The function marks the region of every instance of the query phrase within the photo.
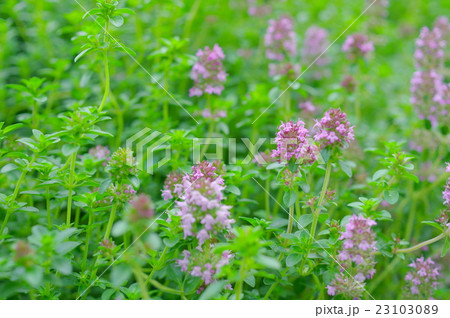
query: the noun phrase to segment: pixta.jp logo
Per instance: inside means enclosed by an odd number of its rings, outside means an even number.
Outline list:
[[[169,141],[171,137],[160,132],[148,128],[144,128],[126,140],[126,147],[130,149],[135,153],[136,157],[137,168],[150,174],[153,174],[154,170],[161,167],[170,161],[171,156],[170,145]],[[132,161],[132,158],[128,159]]]

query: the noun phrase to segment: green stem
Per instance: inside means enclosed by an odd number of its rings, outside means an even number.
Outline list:
[[[200,6],[201,0],[196,0],[192,6],[190,11],[187,17],[186,25],[184,30],[183,37],[184,38],[189,38],[192,25],[193,21],[194,21],[197,14],[198,10]]]
[[[236,284],[235,289],[236,298],[234,299],[239,300],[240,298],[241,293],[243,290],[243,284],[245,276],[245,259],[246,258],[242,259],[239,272],[239,279]]]
[[[52,225],[51,211],[50,202],[50,197],[49,188],[51,187],[47,187],[46,192],[46,201],[47,213],[47,217],[48,229],[51,229]]]
[[[442,239],[443,238],[450,236],[450,230],[448,230],[431,239],[418,244],[409,248],[401,249],[396,250],[396,254],[403,253],[408,253],[413,252],[425,246],[429,245],[438,241]]]
[[[39,125],[39,105],[35,100],[33,103],[32,120],[32,127],[35,129],[37,129]]]
[[[86,234],[85,247],[83,257],[82,267],[83,271],[85,270],[87,262],[87,260],[89,252],[89,244],[91,237],[91,232],[92,232],[91,228],[94,221],[94,213],[92,209],[90,208],[89,207],[88,214],[88,224],[86,228]]]
[[[98,109],[98,112],[101,112],[106,103],[110,89],[110,82],[109,65],[107,51],[107,49],[104,49],[103,53],[104,51],[103,57],[105,82],[104,93],[101,103]]]
[[[294,216],[294,206],[293,204],[290,208],[289,206],[289,218],[288,222],[287,233],[291,233],[292,231]]]
[[[77,152],[76,150],[71,156],[70,159],[70,165],[69,186],[69,191],[68,196],[67,211],[66,224],[67,228],[69,228],[71,223],[71,212],[72,208],[73,190],[74,181],[75,173],[75,169]]]
[[[138,283],[139,287],[141,291],[141,295],[143,299],[148,300],[150,299],[150,297],[147,290],[145,282],[143,279],[144,273],[143,275],[142,268],[137,263],[133,269],[133,271],[134,275]]]
[[[22,172],[17,182],[12,196],[9,202],[11,203],[15,202],[16,199],[19,193],[20,187],[24,180],[28,171],[36,159],[36,153],[34,153],[32,158],[25,169]],[[11,215],[13,214],[14,210],[13,210],[9,208],[6,212],[5,218],[0,229],[0,234],[1,236],[3,232]]]
[[[208,132],[207,134],[207,138],[200,154],[199,160],[201,161],[203,157],[208,149],[210,141],[211,141],[212,134],[214,130],[214,122],[212,118],[211,117],[209,124]]]
[[[271,218],[270,213],[270,199],[269,195],[270,191],[270,177],[266,177],[268,178],[265,181],[265,202],[266,218],[269,220]]]
[[[114,223],[115,215],[117,210],[118,204],[119,203],[115,203],[112,208],[111,212],[107,226],[104,237],[102,238],[105,240],[109,238],[113,223]]]
[[[314,239],[317,226],[318,220],[323,203],[326,193],[330,178],[332,167],[331,159],[329,159],[326,166],[325,178],[324,181],[317,206],[313,216],[314,217],[313,222],[311,229],[311,232],[310,245],[313,239]]]
[[[332,166],[331,162],[331,158],[329,158],[326,167],[326,169],[324,181],[317,205],[316,209],[313,213],[313,224],[312,222],[310,237],[307,249],[305,253],[305,255],[300,266],[300,273],[304,274],[303,273],[303,269],[307,260],[309,253],[311,245],[315,237],[315,234],[320,213],[325,196],[328,185],[330,178],[331,170]]]
[[[152,285],[162,291],[165,292],[178,295],[184,295],[184,292],[180,290],[176,290],[165,286],[158,282],[158,281],[151,279],[149,281],[151,285]]]

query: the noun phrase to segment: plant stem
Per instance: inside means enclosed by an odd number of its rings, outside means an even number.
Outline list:
[[[214,130],[214,124],[213,119],[210,119],[208,131],[207,136],[207,138],[203,147],[200,154],[199,160],[201,161],[203,157],[208,149],[210,141],[211,141],[211,137]]]
[[[448,230],[431,239],[418,244],[409,248],[402,249],[398,249],[395,253],[397,254],[402,253],[408,253],[413,252],[425,246],[429,245],[438,241],[442,239],[443,238],[450,236],[450,230]]]
[[[51,211],[50,202],[50,196],[49,189],[50,187],[48,186],[46,190],[46,201],[47,213],[47,217],[48,229],[51,229],[52,225]]]
[[[24,180],[28,171],[36,159],[36,153],[34,153],[33,156],[27,166],[22,172],[17,182],[12,196],[9,202],[12,203],[15,201],[19,193],[20,187]],[[6,213],[5,218],[0,229],[0,234],[1,236],[6,226],[10,216],[13,214],[14,210],[10,208],[6,211]]]
[[[107,51],[107,49],[104,49],[103,54],[104,71],[105,81],[104,94],[100,105],[98,109],[98,112],[101,112],[106,103],[110,89],[110,82],[109,65]]]
[[[75,170],[77,151],[76,151],[71,155],[70,160],[70,165],[69,186],[69,190],[67,208],[66,225],[68,229],[70,227],[71,219],[72,202],[73,194],[73,189]]]
[[[119,203],[115,203],[112,208],[111,212],[107,226],[104,237],[102,238],[105,240],[109,238],[113,223],[114,223],[115,215],[117,210],[118,204]]]
[[[85,247],[83,257],[83,259],[82,266],[83,272],[86,267],[89,250],[89,244],[91,236],[91,228],[94,221],[94,213],[92,209],[90,208],[89,207],[88,214],[88,224],[86,228],[86,236]]]
[[[304,274],[303,273],[303,269],[308,257],[310,249],[310,247],[314,239],[317,226],[318,220],[323,202],[325,197],[326,192],[330,178],[332,164],[331,163],[331,158],[329,158],[326,167],[326,169],[324,181],[317,206],[317,207],[313,213],[313,224],[312,222],[310,237],[307,249],[305,253],[305,255],[300,266],[300,273]]]
[[[32,120],[32,127],[35,129],[37,129],[39,125],[39,105],[35,100],[33,103]]]
[[[141,291],[141,295],[143,299],[148,300],[150,299],[150,297],[147,290],[146,285],[143,279],[144,274],[140,265],[136,264],[133,269],[133,272],[136,279],[138,283],[139,287]]]
[[[267,177],[266,181],[265,179],[265,205],[266,215],[267,219],[270,219],[270,199],[269,195],[270,191],[270,177]]]
[[[294,206],[293,204],[290,208],[289,206],[289,218],[288,222],[287,233],[291,233],[292,231],[294,216]]]
[[[331,161],[331,159],[329,159],[326,166],[325,178],[324,181],[317,206],[313,216],[314,217],[313,222],[311,229],[311,232],[310,245],[313,239],[314,239],[317,226],[318,220],[322,206],[326,193],[330,178],[331,170],[332,166]]]
[[[151,279],[149,281],[151,284],[152,285],[162,291],[165,292],[178,295],[184,295],[184,292],[180,290],[176,290],[165,286],[158,282],[158,281]]]
[[[240,299],[240,295],[243,289],[243,285],[245,274],[245,258],[243,258],[241,262],[239,273],[239,279],[236,284],[235,288],[236,292],[235,291],[236,296],[235,299],[238,300]]]

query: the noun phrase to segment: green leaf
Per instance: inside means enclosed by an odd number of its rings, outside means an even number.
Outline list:
[[[180,238],[180,237],[177,236],[177,237],[171,239],[167,238],[165,238],[163,239],[163,243],[168,247],[172,247],[179,242]]]
[[[93,49],[94,48],[88,48],[84,50],[77,55],[74,59],[75,64],[81,57],[82,57],[87,53]]]
[[[116,27],[120,27],[122,26],[124,22],[124,18],[120,15],[116,15],[112,17],[109,17],[109,21]]]
[[[247,276],[244,280],[244,282],[253,288],[254,288],[256,284],[256,280],[254,275],[251,275]]]
[[[268,268],[277,270],[281,269],[281,265],[279,261],[275,258],[264,255],[258,255],[256,259],[257,263],[258,263]]]
[[[302,255],[298,254],[289,254],[286,259],[286,265],[289,267],[291,267],[295,265],[300,262],[301,258],[302,260]]]
[[[385,200],[390,204],[394,204],[398,201],[399,197],[399,195],[398,191],[394,190],[385,190],[383,194]]]
[[[113,225],[111,232],[112,236],[116,237],[120,236],[124,234],[128,231],[128,224],[126,221],[120,220]]]
[[[64,255],[68,253],[74,249],[79,245],[82,243],[78,242],[68,241],[70,242],[64,242],[57,246],[55,250],[59,255]]]
[[[55,257],[53,260],[52,264],[55,269],[59,272],[65,275],[70,275],[72,272],[72,265],[70,260],[66,258],[62,257]]]
[[[80,147],[79,145],[71,144],[65,144],[64,146],[63,144],[62,151],[63,155],[67,157],[78,151]]]
[[[377,171],[373,174],[372,181],[375,181],[386,175],[386,174],[390,171],[386,169],[382,169]]]
[[[422,221],[421,223],[429,225],[434,227],[441,231],[442,231],[442,227],[441,224],[434,221]]]
[[[227,282],[223,280],[219,281],[216,281],[209,285],[201,295],[199,299],[202,300],[207,300],[212,299],[218,295],[223,289]]]
[[[239,188],[233,185],[228,185],[230,186],[227,186],[226,190],[238,196],[242,193],[241,192]]]
[[[130,267],[123,264],[118,264],[120,265],[115,266],[112,268],[110,276],[111,284],[116,287],[121,287],[128,281],[132,274],[131,268]]]
[[[285,192],[283,196],[283,200],[284,204],[288,207],[290,207],[294,205],[297,199],[297,194],[295,190],[290,190],[286,192]]]
[[[344,161],[340,160],[339,159],[339,164],[343,172],[350,178],[352,177],[352,170],[348,163]]]
[[[302,215],[301,215],[298,222],[298,226],[300,230],[306,229],[307,226],[313,222],[313,218],[314,218],[312,214],[304,214]]]
[[[18,168],[15,164],[11,163],[10,163],[6,164],[6,165],[2,167],[1,172],[2,173],[6,173],[17,169]]]

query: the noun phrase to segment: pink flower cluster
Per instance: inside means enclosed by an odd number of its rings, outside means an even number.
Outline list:
[[[259,1],[255,0],[248,0],[248,6],[249,4],[248,10],[248,14],[252,16],[266,16],[270,14],[272,10],[271,6],[268,4],[260,4],[256,3]]]
[[[181,218],[181,227],[183,230],[185,239],[191,237],[194,239],[196,248],[191,251],[183,251],[184,258],[176,261],[183,271],[188,271],[192,276],[201,277],[205,285],[209,284],[213,281],[212,277],[223,265],[227,264],[232,255],[226,250],[220,259],[214,260],[210,260],[211,251],[218,239],[218,234],[225,234],[229,231],[234,220],[230,218],[230,212],[231,206],[224,205],[222,202],[224,198],[223,191],[225,187],[223,177],[217,173],[219,169],[212,163],[205,161],[192,167],[192,173],[184,176],[181,181],[181,189],[177,190],[180,194],[180,198],[176,201],[176,205],[179,210],[178,214]],[[171,184],[174,188],[178,187],[175,185]]]
[[[433,291],[437,286],[437,280],[439,276],[439,271],[434,261],[430,258],[424,259],[423,255],[422,257],[418,258],[409,265],[412,269],[411,271],[406,274],[405,278],[407,291],[407,295],[412,298],[421,299],[431,299]]]
[[[419,38],[416,41],[416,49],[414,55],[416,62],[416,67],[426,69],[438,69],[442,66],[444,54],[444,50],[446,46],[441,29],[435,27],[431,30],[427,27],[423,27],[420,32]]]
[[[222,62],[225,57],[223,51],[219,45],[215,44],[213,48],[205,47],[204,50],[198,50],[197,54],[198,60],[194,65],[191,72],[191,77],[194,81],[194,87],[191,88],[189,92],[189,96],[201,96],[204,94],[213,94],[220,95],[224,89],[223,84],[226,80],[227,75]]]
[[[147,219],[153,217],[155,213],[154,204],[150,197],[144,194],[140,194],[140,195],[135,197],[130,203],[132,207],[132,211],[133,213],[131,215],[132,221],[136,221],[140,219]]]
[[[310,114],[314,114],[315,113],[317,108],[315,107],[311,101],[307,100],[303,102],[300,102],[298,106],[303,112]]]
[[[269,20],[269,26],[265,35],[266,57],[270,60],[280,62],[278,63],[269,63],[269,72],[270,76],[283,75],[298,74],[300,71],[300,66],[289,62],[289,59],[297,54],[297,44],[296,35],[293,29],[293,20],[287,16],[283,16],[276,20],[273,19]]]
[[[439,117],[448,115],[448,106],[450,102],[448,98],[449,92],[449,86],[443,82],[443,76],[432,70],[429,71],[416,71],[411,80],[411,91],[412,95],[410,101],[416,108],[416,110],[420,119],[427,119],[431,122],[432,126],[437,126]]]
[[[354,60],[360,57],[364,57],[370,52],[374,50],[374,47],[372,42],[368,40],[367,36],[362,34],[355,34],[348,36],[344,43],[342,47],[342,51],[347,53],[347,57],[351,60]]]
[[[314,140],[320,143],[321,150],[327,146],[337,146],[342,147],[347,145],[350,141],[354,140],[354,126],[351,125],[347,119],[347,115],[339,109],[330,109],[325,113],[323,118],[319,121],[316,120],[314,127],[317,131],[314,137]]]
[[[287,57],[296,55],[297,51],[296,44],[297,46],[296,35],[293,29],[293,20],[287,16],[283,16],[277,20],[273,19],[269,20],[269,26],[266,33],[265,37],[266,55],[269,60],[274,60],[283,61]]]
[[[313,69],[313,75],[315,79],[320,79],[323,77],[328,75],[327,69],[322,68],[329,64],[329,59],[322,55],[326,50],[329,45],[328,34],[327,30],[316,26],[312,26],[306,30],[302,51],[301,52],[302,63],[308,66],[314,63],[312,67]]]
[[[163,188],[162,192],[162,196],[164,200],[168,200],[174,198],[175,194],[178,197],[182,195],[182,183],[183,175],[180,173],[175,171],[170,173],[169,174],[166,178]]]
[[[444,201],[444,205],[450,210],[450,177],[447,181],[447,185],[446,183],[443,193],[442,191]],[[449,172],[450,172],[450,165],[447,164],[446,171]]]
[[[450,35],[450,24],[448,18],[445,16],[441,16],[436,19],[434,24],[434,28],[438,29],[441,33],[442,37],[446,42],[447,44],[450,39],[449,37]]]
[[[349,298],[356,298],[361,296],[364,290],[365,280],[373,278],[375,271],[375,252],[377,251],[376,244],[376,236],[371,227],[377,223],[371,219],[361,216],[353,215],[350,219],[346,226],[345,231],[341,235],[339,239],[343,241],[342,248],[338,256],[341,265],[345,270],[341,270],[335,277],[331,283],[327,286],[328,294],[332,296],[339,294],[343,294]],[[348,272],[355,273],[354,277],[349,277]]]
[[[206,119],[212,119],[223,118],[227,117],[227,112],[223,110],[219,110],[215,112],[211,112],[211,110],[207,108],[201,112],[201,116]]]
[[[308,129],[305,128],[305,123],[299,119],[297,122],[290,121],[282,124],[278,127],[278,131],[276,135],[275,142],[277,144],[277,148],[272,153],[272,157],[277,159],[281,162],[287,162],[293,157],[301,163],[313,163],[317,158],[318,149],[314,144],[310,144],[308,138],[310,137]]]
[[[92,148],[89,150],[89,154],[96,158],[98,160],[106,160],[106,161],[110,159],[109,156],[111,152],[110,151],[107,147],[99,145],[95,146],[97,147]]]
[[[193,255],[187,250],[183,250],[183,259],[178,259],[176,262],[183,272],[189,272],[192,276],[201,278],[203,282],[203,286],[197,291],[200,292],[203,290],[205,285],[208,285],[215,281],[213,276],[221,271],[222,267],[228,264],[233,256],[228,250],[224,251],[218,258],[217,255],[213,255],[213,259],[203,260],[201,259],[204,254]],[[230,284],[224,288],[232,289]]]
[[[446,42],[444,39],[444,34],[448,37],[448,21],[439,17],[432,30],[426,27],[422,28],[419,37],[416,41],[416,49],[414,54],[416,62],[417,71],[415,72],[411,81],[411,104],[414,105],[420,119],[426,119],[430,121],[432,126],[437,126],[440,124],[445,126],[450,124],[450,89],[449,84],[444,81],[444,77],[440,73],[444,63],[444,50],[446,46]]]

